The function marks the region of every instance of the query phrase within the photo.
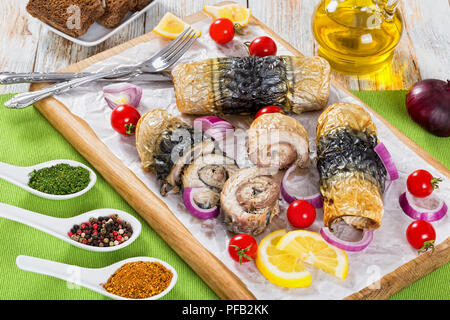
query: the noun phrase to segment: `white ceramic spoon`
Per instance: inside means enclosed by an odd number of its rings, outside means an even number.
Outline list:
[[[23,167],[11,165],[6,163],[0,162],[0,177],[12,183],[33,194],[47,199],[56,200],[64,200],[74,198],[80,196],[90,190],[96,182],[97,177],[95,173],[92,169],[81,163],[76,161],[63,159],[59,159],[41,163],[30,167]],[[62,163],[77,167],[80,166],[86,169],[90,172],[90,182],[86,188],[76,193],[65,195],[56,195],[44,193],[31,188],[28,186],[29,178],[29,174],[34,170],[38,170],[46,167],[50,167]]]
[[[80,248],[91,251],[102,252],[108,252],[121,249],[131,244],[138,237],[141,232],[142,227],[140,222],[133,216],[123,211],[115,209],[99,209],[90,211],[71,218],[58,218],[45,215],[6,204],[0,202],[0,217],[6,218],[20,223],[25,224],[47,233]],[[97,218],[100,216],[108,216],[112,214],[117,214],[121,220],[125,221],[131,224],[133,232],[129,239],[116,246],[108,247],[99,247],[82,244],[71,239],[68,235],[68,233],[75,224],[80,225],[81,223],[89,221],[90,217]]]
[[[77,266],[65,264],[43,259],[21,255],[16,258],[16,264],[20,269],[41,274],[52,276],[89,289],[104,295],[113,299],[122,300],[134,300],[112,294],[106,291],[101,284],[106,284],[110,276],[125,263],[138,261],[153,262],[158,262],[163,265],[172,272],[173,276],[169,286],[162,292],[157,295],[139,300],[155,300],[164,296],[173,288],[177,281],[177,272],[172,266],[165,262],[155,258],[145,257],[136,257],[123,260],[103,268],[84,268]]]

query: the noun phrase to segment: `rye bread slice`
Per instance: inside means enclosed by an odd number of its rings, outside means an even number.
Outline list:
[[[143,9],[149,4],[154,1],[152,0],[135,0],[136,3],[132,10],[135,11],[139,11]]]
[[[132,10],[136,5],[136,0],[102,0],[105,10],[104,14],[99,18],[97,22],[104,26],[109,28],[113,28],[117,27],[124,18],[128,12]]]
[[[101,3],[101,0],[30,0],[27,5],[26,8],[29,14],[38,19],[71,36],[76,38],[84,35],[95,21],[104,14],[104,9]]]

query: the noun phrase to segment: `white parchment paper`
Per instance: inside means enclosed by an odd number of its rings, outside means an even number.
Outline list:
[[[151,191],[162,198],[176,216],[208,250],[215,255],[246,284],[250,291],[259,299],[341,299],[371,284],[417,256],[417,252],[408,243],[405,236],[406,228],[413,220],[403,213],[398,202],[399,195],[405,190],[405,182],[408,174],[419,168],[428,170],[435,176],[440,176],[439,172],[427,163],[399,140],[381,121],[373,117],[379,133],[379,138],[386,146],[391,153],[400,174],[400,178],[387,186],[385,194],[385,208],[382,226],[374,234],[374,240],[364,251],[356,253],[349,252],[349,272],[346,280],[340,280],[320,270],[311,267],[312,283],[309,288],[290,289],[282,288],[272,284],[261,275],[253,262],[241,265],[230,259],[227,250],[227,244],[232,235],[226,231],[219,219],[200,220],[192,216],[185,208],[180,195],[170,195],[164,198],[159,195],[159,185],[154,175],[144,172],[141,168],[134,137],[125,137],[118,134],[111,128],[110,121],[111,110],[103,99],[102,88],[105,84],[94,83],[86,86],[56,97],[76,115],[84,119],[112,152],[146,184]],[[226,45],[216,45],[208,36],[209,19],[193,25],[204,33],[180,62],[187,62],[222,56],[243,56],[248,54],[242,43],[266,33],[257,26],[251,25],[245,29],[245,35],[236,37],[233,42]],[[145,90],[139,109],[141,115],[153,108],[164,108],[188,122],[192,121],[194,117],[182,116],[177,109],[172,85],[167,83],[143,83],[135,82]],[[136,46],[118,55],[91,66],[86,71],[108,70],[118,65],[127,65],[146,60],[170,41],[159,37],[151,41]],[[315,128],[320,111],[295,116],[307,129],[310,139],[311,158],[315,156]],[[263,234],[257,237],[258,242],[270,232],[283,228],[292,229],[286,219],[287,202],[281,201],[282,213]],[[437,234],[437,244],[450,237],[450,219],[448,215],[439,221],[433,223]],[[330,95],[329,104],[337,102],[350,102],[361,104],[357,100],[332,86]],[[246,130],[252,121],[252,117],[226,117],[238,128]],[[450,182],[446,180],[440,184],[439,195],[450,205]],[[319,208],[316,221],[308,230],[318,232],[323,225],[323,212]],[[278,43],[278,55],[293,55]],[[246,154],[245,148],[237,154]],[[375,284],[373,290],[379,289]]]

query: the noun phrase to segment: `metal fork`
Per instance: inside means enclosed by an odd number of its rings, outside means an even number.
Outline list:
[[[119,67],[109,71],[96,73],[87,77],[79,78],[65,82],[55,84],[41,90],[19,94],[14,97],[5,103],[6,108],[20,109],[31,105],[36,102],[50,96],[66,92],[74,88],[102,78],[111,77],[119,77],[127,75],[133,75],[143,73],[154,73],[162,71],[170,67],[181,58],[182,55],[190,48],[197,38],[194,30],[189,27],[173,41],[167,46],[161,50],[152,57],[144,62],[133,66]]]

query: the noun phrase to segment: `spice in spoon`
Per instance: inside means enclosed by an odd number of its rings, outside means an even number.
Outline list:
[[[102,285],[108,292],[125,298],[138,299],[148,298],[158,294],[167,289],[173,277],[173,273],[161,264],[157,262],[150,262],[138,261],[124,264],[124,265],[114,272],[114,274],[108,279],[107,283]]]
[[[63,163],[37,170],[33,170],[29,175],[29,179],[28,186],[38,191],[49,194],[58,195],[66,195],[75,193],[85,189],[90,184],[90,171],[80,166],[76,167]]]
[[[98,247],[110,247],[119,245],[128,240],[132,236],[133,232],[131,224],[119,218],[118,214],[114,214],[109,216],[100,216],[97,218],[92,217],[89,220],[78,225],[74,225],[68,233],[68,236],[75,241],[87,245]]]

